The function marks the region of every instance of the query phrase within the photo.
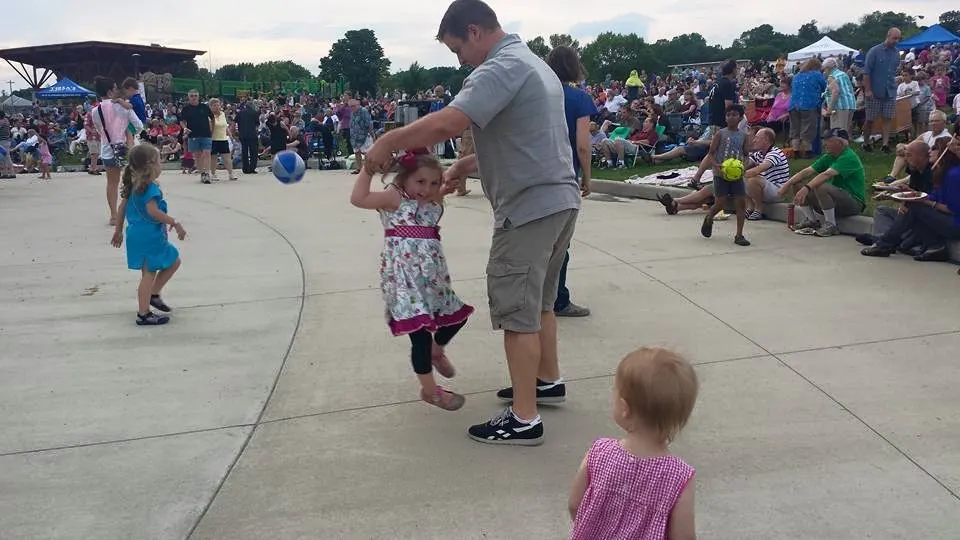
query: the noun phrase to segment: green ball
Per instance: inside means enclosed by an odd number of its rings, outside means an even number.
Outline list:
[[[721,163],[720,170],[724,180],[733,182],[734,181],[738,181],[742,179],[745,169],[743,162],[741,160],[734,158],[728,158]]]

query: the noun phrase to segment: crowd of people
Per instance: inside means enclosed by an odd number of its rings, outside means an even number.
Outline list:
[[[135,136],[158,147],[164,161],[180,163],[184,173],[199,173],[202,181],[215,181],[218,166],[225,168],[229,179],[234,179],[233,168],[255,175],[258,161],[286,149],[296,150],[303,158],[318,157],[323,168],[338,168],[337,156],[353,155],[358,163],[363,157],[357,150],[365,147],[396,118],[398,104],[408,100],[449,102],[452,97],[442,85],[410,96],[398,91],[380,96],[354,97],[350,92],[332,99],[310,93],[201,98],[198,91],[192,90],[182,97],[144,101],[137,111],[144,128]],[[53,164],[61,154],[84,155],[84,167],[89,174],[101,175],[103,171],[98,138],[89,115],[105,97],[96,95],[80,104],[43,107],[39,105],[9,113],[0,112],[0,143],[9,145],[0,173],[5,178],[15,178],[17,173],[31,173]],[[139,82],[131,78],[122,82],[113,99],[129,101],[139,94]],[[210,148],[190,149],[189,142],[191,131],[195,138],[210,138]],[[212,122],[209,137],[205,128],[203,114]],[[199,107],[201,115],[191,115]]]
[[[692,142],[706,142],[701,137],[708,126],[723,126],[724,100],[750,105],[745,121],[752,127],[768,127],[789,142],[788,155],[798,157],[812,155],[814,139],[820,136],[817,126],[824,132],[832,128],[842,128],[858,141],[862,136],[865,151],[873,150],[871,135],[879,131],[883,150],[889,152],[890,122],[885,123],[880,130],[873,130],[876,116],[892,120],[894,100],[898,97],[911,99],[912,137],[926,131],[930,112],[945,109],[951,122],[960,122],[960,45],[934,46],[917,53],[910,51],[901,57],[891,40],[884,49],[897,58],[884,69],[897,69],[893,88],[880,90],[870,86],[879,78],[870,76],[877,67],[876,60],[867,65],[865,53],[860,60],[852,53],[838,57],[811,57],[790,67],[783,56],[775,62],[737,63],[727,65],[725,72],[718,68],[688,68],[662,76],[633,71],[624,82],[612,80],[583,87],[592,95],[599,112],[595,116],[594,143],[600,166],[629,167],[625,155],[652,163],[683,156],[698,161],[704,156],[703,148],[675,149]],[[883,96],[883,107],[877,106],[876,95]]]

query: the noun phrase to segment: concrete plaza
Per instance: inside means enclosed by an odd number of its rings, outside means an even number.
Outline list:
[[[699,238],[700,214],[667,217],[657,203],[596,195],[585,201],[572,252],[569,280],[575,301],[593,309],[591,318],[560,321],[561,360],[570,399],[562,406],[543,409],[547,441],[538,448],[496,447],[470,442],[464,430],[502,407],[492,392],[508,382],[501,341],[487,320],[484,270],[491,225],[491,210],[475,185],[467,198],[451,198],[442,224],[445,248],[458,293],[478,311],[448,351],[459,372],[451,387],[468,394],[465,408],[453,414],[419,403],[406,339],[390,337],[383,320],[377,271],[382,232],[376,213],[352,208],[347,201],[353,177],[341,172],[310,172],[301,184],[284,187],[265,174],[207,186],[173,171],[161,179],[171,210],[190,234],[179,246],[185,264],[164,295],[176,309],[168,326],[149,328],[134,326],[136,273],[126,270],[123,251],[110,248],[102,177],[59,173],[48,183],[26,175],[0,186],[0,539],[556,539],[569,533],[566,493],[578,463],[595,437],[618,435],[609,415],[612,373],[621,356],[644,343],[675,347],[696,363],[703,388],[693,418],[672,448],[697,468],[697,528],[702,538],[743,539],[960,538],[960,279],[951,265],[862,258],[850,237],[819,239],[790,235],[782,223],[748,223],[749,249],[732,245],[733,221],[719,222],[712,240]]]

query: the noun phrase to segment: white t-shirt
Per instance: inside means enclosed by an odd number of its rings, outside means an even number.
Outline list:
[[[664,95],[658,95],[653,97],[655,104],[656,104],[662,107],[668,100],[670,96]]]
[[[336,132],[340,132],[340,121],[339,117],[335,114],[331,113],[331,114],[327,116],[323,119],[323,123],[326,124],[328,119],[332,121],[333,125],[331,129]]]
[[[622,106],[629,102],[620,94],[616,94],[608,99],[605,104],[607,110],[612,113],[618,113]]]
[[[904,96],[911,95],[911,108],[916,107],[919,103],[919,93],[920,91],[918,81],[912,81],[909,83],[904,82],[899,84],[897,92],[898,96]]]
[[[935,141],[941,138],[945,138],[950,139],[952,134],[946,129],[935,135],[934,135],[932,131],[927,131],[921,134],[921,137],[924,143],[926,143],[931,149],[934,145]]]
[[[958,93],[954,98],[953,103],[953,107],[955,111],[959,116],[960,114],[960,93]]]

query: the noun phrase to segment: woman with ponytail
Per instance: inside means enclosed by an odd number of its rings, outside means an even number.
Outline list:
[[[129,151],[129,163],[125,166],[122,177],[121,201],[111,245],[118,248],[123,244],[123,225],[125,220],[128,224],[126,229],[127,239],[126,250],[128,269],[141,271],[141,280],[138,289],[138,300],[137,325],[161,325],[169,322],[169,316],[153,313],[151,307],[168,314],[172,309],[160,297],[163,288],[176,272],[181,264],[178,249],[167,239],[168,228],[176,231],[179,239],[184,240],[186,233],[182,225],[168,214],[168,206],[156,181],[161,174],[160,153],[152,144],[140,144]]]

